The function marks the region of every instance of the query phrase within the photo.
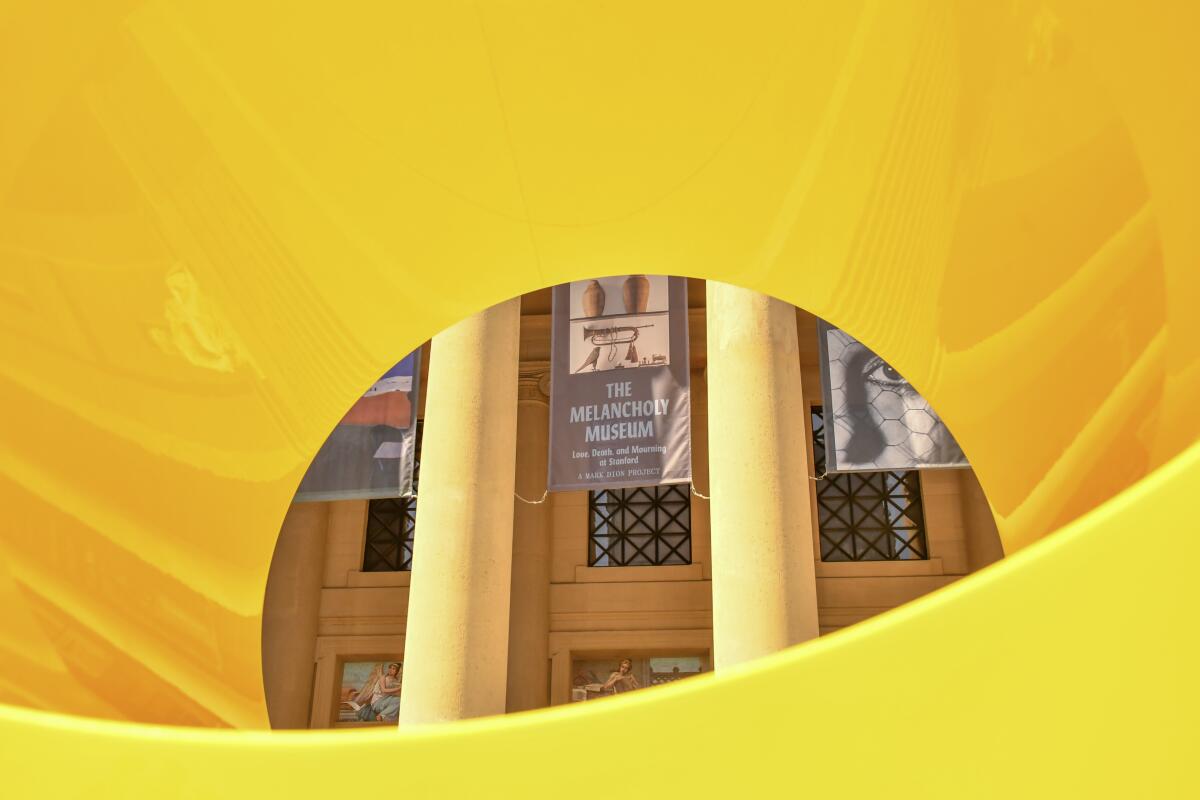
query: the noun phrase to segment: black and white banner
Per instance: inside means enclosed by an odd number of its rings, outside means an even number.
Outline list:
[[[641,486],[689,482],[691,478],[690,423],[690,388],[686,279],[652,275],[626,275],[571,283],[553,288],[551,385],[548,489],[554,491]]]
[[[965,467],[969,466],[962,451],[944,423],[927,401],[889,364],[848,333],[819,320],[818,331],[824,402],[824,426],[826,465],[816,465],[827,473]]]

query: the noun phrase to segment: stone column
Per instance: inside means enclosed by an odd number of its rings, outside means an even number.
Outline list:
[[[290,507],[282,525],[269,571],[263,610],[262,647],[264,688],[271,727],[275,729],[309,728],[315,657],[329,510],[329,503],[297,503]]]
[[[806,453],[805,422],[806,414],[798,353],[795,307],[744,289],[709,281],[707,285],[707,347],[714,658],[716,668],[731,666],[818,636],[818,623],[811,508]]]
[[[401,726],[498,714],[505,712],[517,409],[519,300],[513,298],[446,329],[432,340],[416,530],[422,532],[415,548],[408,609],[400,722]]]
[[[964,526],[969,569],[974,572],[1004,557],[1003,546],[999,535],[994,516],[980,484],[973,470],[957,470],[960,483]]]
[[[550,510],[549,502],[531,505],[514,498],[513,521],[514,526],[508,667],[507,712],[514,712],[549,706],[549,658]],[[518,447],[516,455],[516,492],[528,500],[539,500],[545,491],[547,478],[549,409],[548,405],[549,373],[547,364],[528,364],[521,367],[518,388]]]

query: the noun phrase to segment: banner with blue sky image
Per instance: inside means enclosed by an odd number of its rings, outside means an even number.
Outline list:
[[[295,497],[296,502],[411,496],[415,456],[420,367],[420,349],[407,356],[377,380],[346,414],[332,432],[311,464]]]

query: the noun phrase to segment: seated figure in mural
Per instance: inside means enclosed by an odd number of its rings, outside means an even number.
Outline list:
[[[640,685],[632,671],[632,659],[624,658],[620,661],[617,671],[613,672],[605,683],[600,686],[600,692],[605,693],[617,694],[638,689]]]
[[[397,663],[390,663],[385,674],[379,667],[373,672],[353,700],[358,719],[362,721],[373,721],[394,722],[398,720],[401,685],[401,665]]]

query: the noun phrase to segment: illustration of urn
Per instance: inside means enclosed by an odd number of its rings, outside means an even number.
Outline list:
[[[582,295],[582,304],[583,312],[586,317],[592,318],[601,316],[604,310],[606,297],[605,291],[601,284],[596,280],[592,280]]]
[[[623,296],[626,313],[643,313],[647,310],[650,292],[650,280],[644,275],[630,275],[623,284]]]

